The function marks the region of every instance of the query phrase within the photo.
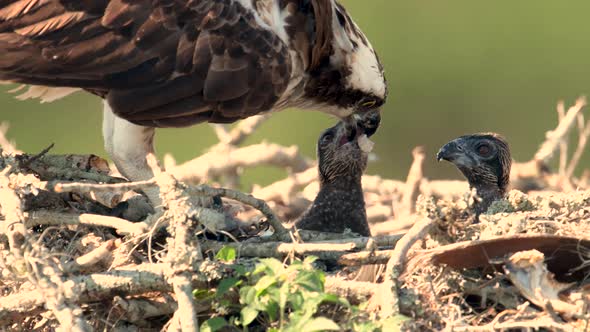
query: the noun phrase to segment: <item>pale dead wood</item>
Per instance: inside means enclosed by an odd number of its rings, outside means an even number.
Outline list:
[[[173,289],[168,280],[170,272],[170,265],[166,263],[150,264],[145,263],[140,265],[132,265],[115,269],[108,272],[103,272],[86,275],[73,276],[64,282],[63,287],[65,294],[70,300],[80,304],[100,301],[111,298],[116,294],[124,294],[128,296],[146,294],[154,292],[169,292]],[[0,327],[8,325],[23,317],[41,310],[45,299],[40,292],[33,290],[0,297]],[[220,281],[225,276],[216,271],[232,271],[232,265],[216,262],[204,261],[192,267],[190,281],[193,289],[208,289]],[[343,281],[337,278],[328,277],[325,285],[327,293],[342,294],[347,294],[352,301],[364,299],[371,293],[374,284]],[[208,309],[208,306],[196,305],[197,312],[202,312]]]
[[[229,145],[237,146],[243,143],[245,139],[254,133],[254,131],[270,118],[270,114],[264,114],[251,117],[241,121],[239,123],[233,130],[227,132],[227,136],[222,140],[220,139],[221,143]]]
[[[357,253],[350,253],[341,255],[337,260],[338,264],[346,266],[358,266],[380,264],[386,264],[390,259],[394,251],[392,250],[379,250],[375,251],[365,251]]]
[[[283,180],[278,181],[266,187],[255,187],[252,192],[252,195],[266,201],[275,201],[282,202],[286,204],[291,204],[297,193],[304,187],[317,180],[318,175],[316,167],[311,167],[304,171],[293,174]]]
[[[329,253],[338,252],[346,252],[356,249],[356,245],[352,242],[348,243],[291,243],[277,242],[255,243],[223,243],[215,241],[203,241],[202,246],[203,250],[208,250],[217,252],[224,247],[232,247],[236,249],[240,257],[268,257],[283,258],[291,254],[304,255],[311,255],[320,256],[319,259],[327,259],[330,257]]]
[[[583,114],[578,114],[578,129],[579,131],[578,144],[571,159],[567,168],[564,175],[566,179],[571,179],[582,157],[586,147],[588,140],[590,136],[590,120],[584,124],[584,118]]]
[[[31,212],[25,213],[25,225],[29,228],[39,225],[59,226],[60,225],[81,225],[101,227],[106,227],[114,229],[121,235],[139,236],[148,232],[149,228],[147,224],[143,222],[133,223],[123,219],[114,217],[91,214],[73,214],[48,211],[33,211]]]
[[[178,304],[178,308],[174,316],[181,316],[180,327],[183,332],[198,331],[199,327],[196,304],[192,292],[191,277],[193,268],[197,263],[203,261],[203,257],[200,244],[193,234],[196,229],[194,215],[198,221],[199,216],[189,204],[188,194],[179,185],[176,179],[169,175],[164,174],[156,178],[160,189],[162,200],[169,209],[164,213],[164,218],[168,219],[169,226],[168,251],[166,261],[171,265],[167,278],[171,284]]]
[[[67,291],[65,284],[65,279],[57,265],[50,259],[46,249],[39,246],[26,258],[28,260],[32,270],[29,276],[29,278],[42,296],[46,308],[52,312],[60,324],[58,331],[69,331],[76,332],[91,331],[92,329],[83,317],[82,309],[66,295]]]
[[[113,299],[113,306],[116,310],[115,315],[118,319],[134,323],[144,323],[146,319],[154,317],[168,316],[174,313],[178,307],[175,301],[169,295],[165,294],[159,298],[148,298],[144,297],[134,298],[124,298],[120,296],[115,296]],[[198,312],[203,312],[209,309],[209,306],[203,306],[198,308]]]
[[[260,211],[267,218],[269,223],[274,229],[277,236],[287,233],[287,230],[276,215],[264,200],[258,199],[253,196],[234,190],[223,188],[213,188],[208,186],[201,185],[195,186],[188,187],[188,190],[191,194],[213,196],[220,196],[234,200],[252,207]]]
[[[565,116],[555,129],[547,133],[547,139],[541,146],[535,155],[533,160],[546,164],[550,161],[554,154],[559,148],[561,142],[563,142],[575,124],[577,116],[587,104],[586,98],[583,97],[578,98],[573,106],[569,108]]]
[[[16,263],[23,266],[28,272],[27,277],[38,289],[42,295],[46,307],[53,313],[60,324],[60,329],[64,331],[90,331],[89,326],[83,318],[81,309],[69,301],[68,297],[64,295],[62,278],[62,274],[54,263],[50,260],[45,261],[37,257],[47,257],[46,249],[39,245],[29,243],[28,235],[26,230],[22,202],[17,192],[11,189],[11,182],[9,177],[12,167],[7,167],[0,175],[0,202],[2,202],[2,213],[5,218],[4,222],[0,223],[1,233],[8,237],[11,251],[16,259]]]
[[[408,215],[414,213],[416,201],[420,192],[420,184],[424,176],[423,167],[425,156],[425,152],[424,147],[420,146],[413,149],[412,153],[413,157],[413,162],[408,173],[402,198],[402,201],[398,208],[398,216]],[[394,204],[394,209],[397,207]]]
[[[424,238],[429,232],[435,224],[432,220],[425,218],[415,224],[400,240],[393,251],[387,265],[385,274],[386,278],[382,285],[384,291],[381,298],[380,304],[381,308],[380,316],[383,318],[391,317],[399,312],[399,278],[403,271],[407,256],[409,251],[416,242]]]
[[[22,154],[22,151],[18,150],[16,147],[15,143],[9,140],[6,135],[10,126],[7,122],[4,122],[0,123],[0,149],[2,149],[5,153],[13,155],[18,154]]]
[[[270,143],[262,143],[239,148],[229,148],[222,151],[218,149],[213,150],[197,158],[169,170],[173,174],[180,180],[192,183],[199,183],[234,172],[235,170],[243,168],[250,168],[263,165],[289,169],[295,172],[299,172],[307,169],[311,164],[309,160],[301,155],[297,146],[286,147]]]
[[[368,300],[373,294],[377,287],[375,283],[345,280],[341,278],[333,276],[326,276],[325,287],[328,292],[348,299],[353,304],[359,304]]]
[[[113,239],[103,242],[99,247],[84,255],[78,257],[74,260],[63,265],[63,270],[69,273],[73,273],[82,271],[87,268],[91,268],[97,264],[103,261],[108,260],[113,258],[113,250],[116,249],[116,241]]]
[[[0,225],[0,234],[4,234],[8,238],[11,252],[18,258],[22,258],[27,235],[26,232],[26,228],[24,223],[25,219],[23,211],[22,201],[16,192],[11,187],[11,181],[9,176],[12,171],[12,167],[6,167],[0,174],[0,201],[2,202],[1,211],[5,219]]]
[[[202,196],[223,196],[250,206],[260,211],[267,217],[269,222],[273,227],[277,234],[284,234],[286,230],[278,218],[265,202],[250,195],[239,192],[234,190],[222,188],[214,188],[202,185],[196,186],[187,186],[183,185],[186,190],[193,195]],[[137,182],[104,185],[77,183],[71,183],[65,184],[59,183],[55,185],[55,191],[60,192],[90,192],[113,191],[122,191],[137,190],[157,186],[158,184],[158,176],[155,179]],[[206,225],[211,225],[210,229],[215,230],[215,225],[224,225],[224,216],[207,209],[194,208],[201,212],[200,221]],[[159,176],[168,177],[168,173],[163,173]]]
[[[560,143],[560,151],[559,170],[558,172],[560,176],[565,177],[566,167],[567,167],[568,153],[568,145],[569,137],[566,136]],[[559,101],[557,105],[558,121],[560,122],[564,120],[565,114],[565,105],[563,101]]]

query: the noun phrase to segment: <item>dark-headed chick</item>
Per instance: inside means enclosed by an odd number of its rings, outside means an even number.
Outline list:
[[[371,144],[367,137],[375,133],[380,121],[379,114],[377,113],[368,122],[360,123],[354,128],[342,122],[324,131],[317,142],[318,167],[320,184],[320,190],[311,206],[295,224],[298,229],[337,233],[343,233],[346,229],[363,236],[370,236],[370,231],[366,215],[364,198],[361,183],[362,175],[367,165],[368,152]]]
[[[440,149],[437,155],[438,160],[447,160],[456,166],[468,180],[471,189],[475,189],[477,194],[481,200],[474,206],[476,215],[486,212],[490,205],[496,200],[503,198],[508,189],[511,166],[511,156],[509,146],[506,140],[498,134],[494,133],[480,133],[470,135],[462,136],[449,142]]]

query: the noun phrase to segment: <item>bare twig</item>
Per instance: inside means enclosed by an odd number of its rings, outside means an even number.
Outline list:
[[[548,164],[548,163],[558,149],[561,142],[563,142],[571,130],[576,120],[577,116],[587,104],[586,97],[580,97],[576,102],[574,106],[570,107],[566,115],[556,128],[552,131],[547,133],[547,138],[534,156],[534,160],[543,164]]]
[[[9,175],[12,171],[12,167],[6,167],[0,174],[0,202],[2,202],[1,211],[5,218],[3,222],[0,223],[0,234],[4,234],[8,238],[11,252],[18,258],[22,258],[23,254],[24,246],[26,242],[26,228],[24,223],[25,219],[23,212],[22,202],[18,195],[11,187],[11,183]]]
[[[398,294],[399,286],[398,284],[400,275],[403,271],[407,255],[412,246],[419,240],[426,236],[434,224],[431,219],[423,219],[415,224],[402,238],[396,246],[387,265],[386,272],[386,279],[382,285],[384,290],[381,303],[381,318],[391,317],[399,312],[399,301]]]
[[[117,295],[113,299],[113,304],[117,313],[116,317],[119,319],[134,323],[143,322],[147,319],[155,317],[168,316],[174,313],[178,307],[174,300],[169,295],[164,294],[162,298],[157,299],[143,298],[130,298],[126,299]],[[198,308],[198,312],[202,312],[208,310],[210,306],[205,306]]]
[[[344,254],[339,257],[337,261],[338,264],[346,266],[357,266],[377,264],[385,264],[389,261],[391,257],[394,252],[393,250],[379,250],[377,251],[365,251],[357,253]]]
[[[223,143],[230,145],[238,146],[248,137],[261,125],[265,122],[270,118],[270,114],[265,114],[251,117],[241,121],[229,134],[228,141]]]
[[[252,207],[262,212],[275,230],[276,234],[280,235],[288,232],[279,219],[265,201],[258,199],[253,196],[242,193],[238,191],[222,188],[214,188],[202,185],[198,186],[193,186],[188,188],[190,193],[199,195],[216,196],[222,196],[242,203]]]
[[[238,169],[266,165],[291,169],[295,172],[303,171],[309,167],[311,163],[299,153],[299,149],[297,146],[285,147],[275,144],[265,143],[261,143],[241,148],[225,150],[213,150],[197,158],[169,170],[173,174],[180,180],[194,183],[198,183],[233,172]]]
[[[564,177],[567,165],[568,155],[568,145],[569,137],[566,136],[560,143],[560,150],[559,173],[560,176]],[[565,106],[563,101],[559,101],[557,105],[558,121],[560,122],[564,120],[565,114]]]
[[[171,265],[164,263],[159,264],[148,264],[134,265],[105,272],[79,276],[73,276],[62,285],[66,295],[74,303],[86,303],[97,302],[112,298],[114,294],[137,295],[155,292],[172,292],[172,287],[167,280]],[[33,290],[0,297],[0,327],[10,324],[18,319],[39,311],[42,307],[45,299],[40,292]],[[217,262],[203,261],[193,267],[191,275],[191,284],[193,289],[209,289],[227,275],[217,271],[231,271],[234,266]],[[364,300],[371,292],[375,285],[367,283],[359,283],[342,281],[328,276],[326,280],[326,292],[350,296],[351,301]],[[201,312],[207,309],[197,305],[197,311]],[[245,268],[253,268],[252,265]]]
[[[335,294],[341,297],[346,298],[353,304],[359,304],[364,302],[372,296],[376,288],[374,283],[366,282],[361,282],[345,280],[334,276],[327,276],[326,278],[325,285],[326,291],[332,294]]]
[[[363,250],[371,240],[378,246],[395,246],[398,240],[402,238],[402,235],[386,236],[371,238],[368,237],[344,239],[320,242],[304,243],[269,242],[237,243],[224,243],[213,241],[207,241],[202,243],[203,250],[220,251],[224,246],[235,247],[241,257],[268,257],[283,258],[292,254],[303,255],[312,255],[316,256],[321,260],[332,261],[342,265],[357,266],[365,264],[385,264],[391,256],[392,251],[384,250],[375,252],[371,251],[356,253],[352,253],[351,251]]]
[[[168,208],[164,218],[169,219],[169,231],[171,235],[168,240],[168,249],[167,260],[171,268],[168,274],[168,279],[172,285],[178,305],[175,315],[181,316],[180,325],[182,332],[199,331],[196,305],[192,295],[191,272],[196,264],[203,260],[200,244],[193,234],[196,225],[192,217],[196,216],[194,210],[188,202],[188,195],[179,184],[171,175],[163,174],[156,178],[159,185],[162,199]]]
[[[82,317],[82,312],[80,308],[70,302],[67,296],[64,296],[62,278],[61,273],[55,264],[50,260],[45,259],[47,250],[40,245],[32,246],[28,239],[25,224],[25,216],[22,209],[22,202],[18,195],[10,186],[9,174],[13,168],[7,167],[0,175],[0,202],[2,202],[2,209],[5,219],[0,225],[3,234],[8,237],[12,253],[16,257],[18,262],[22,262],[27,268],[33,270],[28,275],[31,282],[40,290],[47,309],[51,310],[59,322],[63,331],[90,331],[89,327]]]
[[[86,268],[95,266],[97,264],[112,257],[113,251],[116,247],[116,240],[108,240],[100,245],[99,247],[86,254],[75,259],[75,260],[64,265],[63,269],[69,273],[78,272]]]
[[[143,222],[133,223],[126,220],[114,217],[90,214],[73,214],[45,211],[34,211],[25,214],[25,225],[30,228],[39,225],[51,225],[55,226],[62,225],[83,225],[101,227],[106,227],[115,229],[119,234],[124,235],[138,236],[146,233],[149,229],[148,225]]]
[[[412,153],[413,157],[413,161],[408,174],[403,195],[401,207],[399,215],[408,215],[415,212],[416,199],[420,193],[420,184],[423,177],[423,167],[425,156],[424,147],[420,146],[413,149]]]
[[[578,114],[578,124],[579,134],[578,145],[573,155],[565,172],[566,179],[571,179],[578,165],[585,150],[590,133],[590,120],[584,124],[584,119],[583,114]]]
[[[258,188],[255,187],[252,193],[254,196],[267,201],[280,201],[286,204],[290,204],[295,196],[300,190],[314,181],[318,178],[317,167],[311,167],[304,171],[291,175],[285,179],[276,182],[266,187]]]
[[[32,273],[29,278],[41,293],[47,309],[51,310],[60,324],[59,331],[71,331],[76,332],[91,331],[90,327],[83,317],[81,308],[66,295],[67,290],[64,287],[64,280],[61,272],[55,263],[50,259],[46,249],[40,246],[34,246],[30,256],[26,257],[32,268]]]
[[[15,146],[14,142],[9,141],[7,137],[6,138],[6,134],[9,128],[9,124],[7,122],[3,122],[1,123],[0,124],[0,149],[9,154],[15,155],[16,154],[20,154],[23,152],[19,150]]]

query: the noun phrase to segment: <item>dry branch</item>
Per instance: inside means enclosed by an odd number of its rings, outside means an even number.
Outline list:
[[[301,155],[297,146],[285,147],[276,144],[266,143],[261,143],[255,145],[234,149],[230,148],[223,151],[217,149],[209,152],[197,158],[169,170],[173,174],[180,180],[192,183],[200,183],[221,176],[229,174],[243,168],[248,168],[265,165],[290,169],[295,172],[299,172],[308,169],[311,162]]]
[[[402,236],[398,235],[395,236],[386,236],[371,238],[366,237],[307,243],[264,242],[258,242],[224,243],[213,241],[204,241],[202,244],[203,249],[215,252],[220,250],[225,246],[236,248],[240,257],[272,257],[281,259],[292,254],[301,255],[310,255],[317,256],[320,260],[331,261],[342,265],[355,266],[367,264],[383,264],[387,262],[391,255],[391,251],[387,250],[377,251],[367,251],[356,253],[351,251],[364,250],[369,242],[373,241],[376,246],[394,246]]]
[[[183,318],[179,321],[182,332],[199,331],[196,305],[192,293],[191,277],[193,268],[198,262],[203,261],[203,257],[200,244],[193,234],[197,226],[193,220],[193,216],[200,220],[200,214],[195,214],[195,210],[189,203],[189,196],[171,175],[162,175],[157,177],[157,181],[163,202],[168,209],[164,215],[169,224],[168,230],[171,235],[168,239],[168,251],[166,259],[170,265],[170,270],[168,274],[168,279],[172,286],[178,305],[175,315]]]
[[[560,143],[564,141],[574,125],[578,115],[587,104],[586,97],[581,97],[576,101],[575,105],[569,108],[565,116],[559,124],[554,130],[547,133],[547,139],[541,146],[535,155],[534,160],[543,164],[548,164],[555,152],[559,149]]]
[[[406,182],[398,215],[402,216],[405,215],[409,215],[415,212],[415,208],[416,200],[420,193],[420,184],[423,178],[423,166],[425,158],[425,154],[424,147],[419,146],[413,149],[412,153],[413,157],[413,162],[408,173]]]
[[[47,211],[33,211],[25,214],[25,225],[29,228],[39,225],[59,226],[60,225],[81,225],[112,228],[122,235],[138,236],[146,233],[149,229],[147,224],[142,222],[137,223],[133,223],[126,220],[114,217],[91,214],[72,214]]]
[[[4,122],[0,123],[0,149],[4,151],[5,153],[13,155],[18,154],[22,154],[22,151],[21,151],[17,149],[15,144],[9,140],[6,136],[6,134],[9,128],[9,124],[7,122]]]
[[[381,318],[391,317],[399,312],[399,300],[398,296],[399,286],[399,278],[403,271],[408,253],[412,246],[419,240],[424,238],[435,224],[431,219],[423,219],[415,224],[400,240],[393,251],[386,268],[386,278],[382,286],[384,291],[381,298]]]
[[[278,201],[286,204],[290,204],[297,193],[304,187],[317,180],[318,175],[316,167],[311,167],[302,172],[294,174],[283,180],[274,183],[266,187],[259,188],[254,188],[252,195],[266,201]]]
[[[8,238],[11,252],[18,258],[23,258],[23,252],[26,241],[26,228],[24,223],[25,219],[23,212],[22,202],[18,195],[11,187],[11,182],[9,175],[12,171],[12,167],[8,167],[0,173],[0,201],[2,202],[1,211],[5,219],[0,225],[0,234],[4,234]]]

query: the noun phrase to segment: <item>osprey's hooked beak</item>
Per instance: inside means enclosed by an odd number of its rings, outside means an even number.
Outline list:
[[[369,137],[376,133],[381,121],[380,110],[376,109],[360,114],[356,113],[343,120],[347,125],[365,134]]]

